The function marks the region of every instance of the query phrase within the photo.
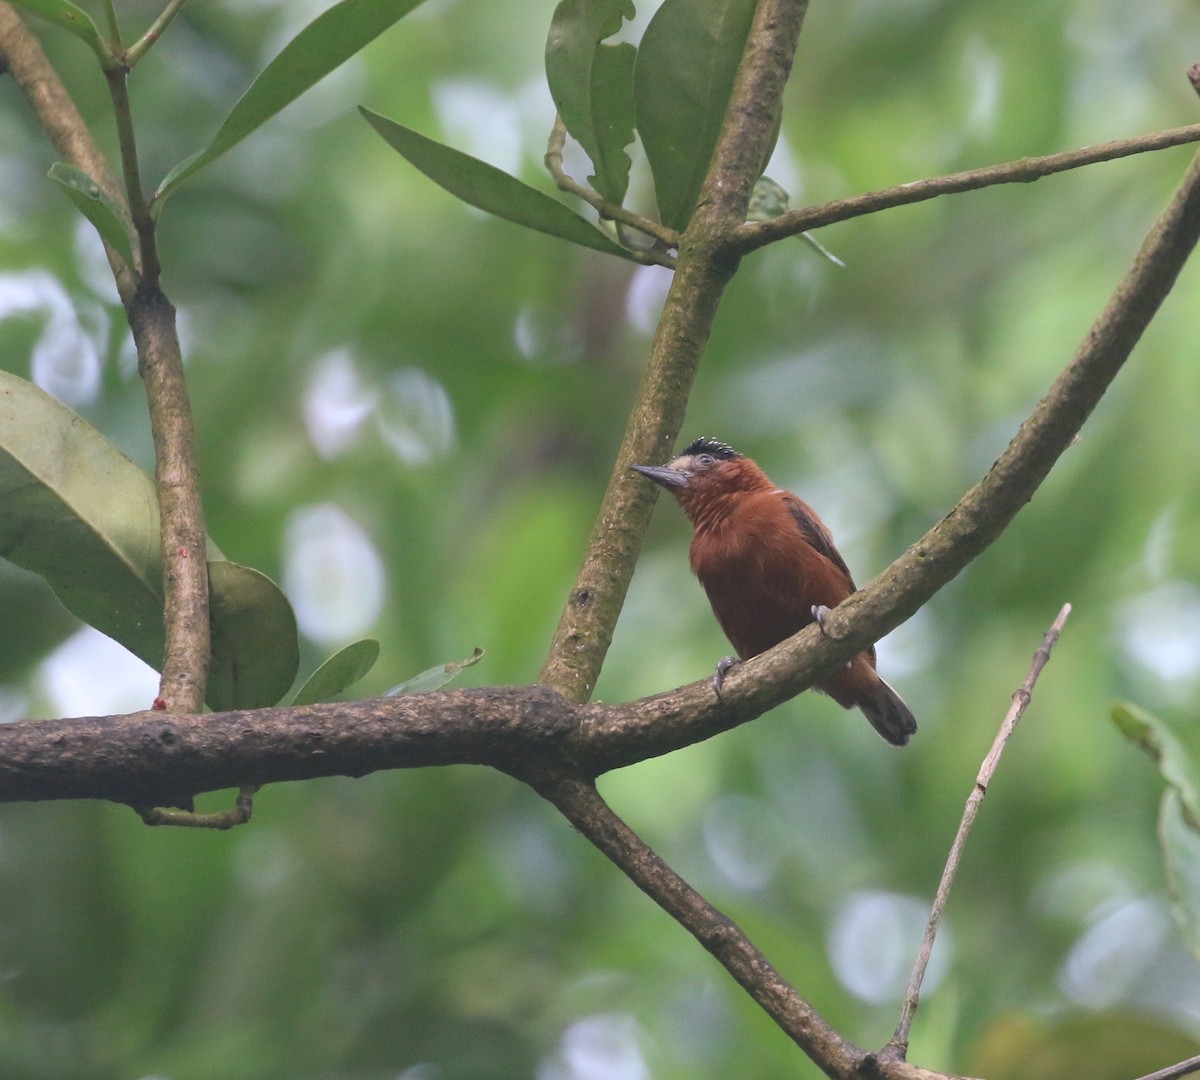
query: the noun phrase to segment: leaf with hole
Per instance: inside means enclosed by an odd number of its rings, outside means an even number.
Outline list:
[[[624,148],[634,140],[633,75],[636,51],[629,43],[607,45],[602,42],[620,30],[622,22],[636,13],[632,0],[562,0],[554,12],[546,44],[545,65],[550,91],[567,130],[590,156],[596,173],[588,181],[607,200],[620,206],[628,188],[630,160]]]
[[[476,647],[470,657],[458,662],[450,662],[427,669],[387,691],[385,696],[397,696],[407,694],[432,691],[442,688],[455,678],[464,669],[477,663],[484,654],[484,650]]]
[[[439,143],[361,106],[360,112],[384,139],[411,164],[444,189],[470,205],[516,224],[610,254],[632,259],[632,254],[614,241],[602,230],[554,198],[527,185],[499,169],[469,155]]]
[[[127,220],[123,210],[87,173],[75,166],[62,162],[56,162],[49,170],[49,177],[61,185],[66,195],[96,229],[100,235],[122,257],[129,268],[134,266]]]
[[[330,701],[365,676],[377,661],[380,651],[380,643],[374,639],[362,639],[351,643],[332,655],[313,672],[293,697],[292,704],[298,706]]]
[[[634,77],[634,96],[638,131],[652,171],[660,218],[668,226],[682,232],[690,219],[718,139],[749,31],[757,0],[664,0],[647,26],[638,49]]]
[[[322,78],[349,59],[419,4],[422,0],[342,0],[320,15],[297,34],[257,77],[245,94],[235,105],[207,147],[179,164],[165,177],[153,199],[154,213],[158,215],[164,201],[176,188],[200,169],[225,153],[290,104]]]
[[[164,650],[162,574],[158,505],[154,481],[81,417],[27,381],[0,370],[0,556],[43,577],[70,612],[111,637],[158,670]],[[214,708],[254,707],[277,702],[293,681],[298,663],[298,640],[290,606],[279,588],[258,572],[229,563],[210,540],[208,549],[213,617],[213,654],[207,699]]]

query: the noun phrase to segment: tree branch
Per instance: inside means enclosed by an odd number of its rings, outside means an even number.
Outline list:
[[[1071,605],[1066,603],[1060,611],[1036,651],[1023,684],[1014,692],[1011,704],[990,749],[983,762],[967,801],[940,880],[920,948],[902,1001],[900,1018],[895,1032],[881,1056],[904,1059],[907,1053],[912,1022],[918,1006],[920,991],[940,921],[963,854],[970,831],[1007,743],[1031,701],[1033,689],[1071,612]]]
[[[6,68],[22,91],[57,155],[60,159],[81,169],[119,206],[129,213],[125,194],[66,89],[46,57],[37,39],[29,30],[15,9],[0,0],[0,68]],[[105,249],[122,302],[129,303],[137,286],[134,272],[114,250],[105,243]]]
[[[1171,1066],[1140,1077],[1138,1080],[1177,1080],[1181,1077],[1188,1076],[1200,1071],[1200,1056],[1195,1056]]]
[[[203,707],[210,660],[210,638],[207,539],[195,454],[194,426],[173,307],[159,287],[141,285],[126,310],[139,356],[139,370],[145,386],[155,452],[155,475],[161,523],[161,545],[164,570],[164,624],[166,638],[159,693],[164,708],[181,712],[199,712]]]
[[[680,241],[677,267],[652,344],[649,358],[580,571],[566,603],[539,680],[579,703],[590,698],[609,646],[655,502],[655,492],[648,485],[632,482],[626,467],[630,462],[662,460],[673,445],[680,429],[693,381],[725,287],[738,265],[728,252],[728,240],[744,221],[750,193],[774,129],[807,5],[806,0],[759,0],[722,130],[693,217]]]
[[[830,1076],[850,1077],[865,1054],[842,1039],[781,976],[731,919],[711,905],[644,843],[608,805],[590,781],[553,767],[516,775],[529,784],[558,809],[584,837],[590,841],[636,885],[696,938],[810,1058]]]
[[[1029,183],[1046,176],[1100,162],[1200,141],[1200,123],[1039,157],[1028,157],[1011,162],[912,182],[789,212],[761,222],[747,223],[740,228],[734,241],[734,249],[740,257],[773,242],[814,229],[895,207],[928,200],[947,194],[963,192],[1008,183]]]
[[[209,663],[209,636],[206,534],[195,459],[193,423],[175,322],[175,310],[159,287],[155,228],[143,196],[123,68],[106,71],[114,106],[126,185],[123,193],[83,119],[37,41],[10,5],[0,2],[0,54],[27,97],[58,155],[86,172],[129,213],[137,231],[141,261],[140,274],[109,249],[108,255],[138,352],[140,372],[145,385],[155,449],[164,574],[166,644],[159,697],[166,709],[195,712],[202,708]]]

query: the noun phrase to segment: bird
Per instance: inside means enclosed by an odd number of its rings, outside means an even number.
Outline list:
[[[735,664],[762,653],[817,620],[824,632],[824,614],[857,590],[849,569],[830,533],[813,509],[798,496],[775,485],[752,459],[717,440],[701,436],[665,465],[629,465],[633,470],[672,493],[694,528],[690,549],[690,567],[706,591],[715,617],[738,655],[720,661],[712,684],[718,696],[726,672]],[[904,746],[917,728],[915,717],[900,696],[877,672],[875,648],[870,647],[815,687],[847,709],[858,707],[878,733],[893,746]]]

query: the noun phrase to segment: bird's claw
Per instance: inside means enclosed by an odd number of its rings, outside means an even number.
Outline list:
[[[811,608],[812,615],[820,630],[822,636],[829,637],[825,625],[825,619],[830,610],[826,605],[815,604]]]
[[[718,699],[721,699],[721,688],[728,671],[741,662],[739,659],[731,656],[726,656],[719,661],[711,681],[714,692]]]

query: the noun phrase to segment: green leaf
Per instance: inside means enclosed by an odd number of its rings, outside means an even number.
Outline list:
[[[633,74],[637,50],[630,44],[604,45],[602,41],[619,31],[623,20],[636,14],[632,0],[563,0],[555,10],[547,40],[545,63],[550,91],[567,130],[587,152],[596,171],[588,180],[606,200],[621,205],[628,187],[630,160],[624,149],[634,139]]]
[[[12,0],[13,6],[32,13],[69,32],[86,43],[98,57],[104,70],[108,70],[115,61],[91,17],[82,9],[66,0]]]
[[[464,202],[516,224],[610,254],[632,259],[631,253],[612,240],[605,232],[557,200],[531,187],[502,171],[469,155],[429,139],[368,109],[360,107],[360,111],[385,140],[415,167],[440,186]]]
[[[1200,830],[1200,776],[1195,759],[1169,727],[1158,717],[1130,703],[1118,703],[1112,709],[1112,719],[1127,739],[1142,747],[1156,762],[1165,782],[1178,792],[1193,828]]]
[[[293,705],[306,705],[333,700],[339,694],[366,675],[376,662],[380,652],[380,643],[374,639],[361,639],[346,646],[331,656],[313,672],[296,693],[292,701]]]
[[[123,210],[115,201],[111,199],[87,173],[77,167],[60,161],[55,163],[49,170],[49,177],[61,185],[67,196],[87,219],[91,222],[105,241],[120,254],[128,266],[134,266],[128,223]]]
[[[70,612],[119,642],[157,670],[161,666],[164,649],[162,575],[158,505],[154,481],[84,420],[31,383],[0,370],[0,556],[42,576]],[[208,701],[215,709],[275,703],[292,683],[298,662],[298,642],[291,608],[279,588],[258,572],[231,563],[209,542],[213,622]]]
[[[278,703],[292,685],[300,663],[297,624],[290,603],[275,582],[259,571],[222,559],[210,559],[209,567],[212,658],[206,695],[207,702],[215,711],[264,707]]]
[[[694,209],[722,125],[757,0],[664,0],[646,28],[636,57],[634,90],[637,125],[653,174],[660,218],[664,224],[680,231],[685,229]]]
[[[1167,725],[1156,716],[1132,704],[1119,703],[1112,709],[1112,719],[1127,738],[1144,749],[1155,761],[1167,785],[1160,808],[1159,833],[1174,916],[1193,953],[1200,958],[1200,769],[1195,758]]]
[[[385,696],[392,696],[437,690],[444,686],[452,680],[464,669],[477,663],[484,654],[484,650],[476,647],[471,656],[457,663],[452,662],[430,668],[416,675],[388,691]]]
[[[764,221],[782,215],[789,210],[790,198],[786,190],[774,180],[764,175],[759,177],[752,190],[747,210],[747,221]]]
[[[169,194],[201,168],[225,153],[292,102],[322,78],[350,58],[419,4],[422,0],[342,0],[319,16],[292,39],[261,73],[225,119],[214,138],[206,148],[177,165],[164,179],[154,197],[153,204],[156,215]]]
[[[1159,838],[1163,849],[1168,890],[1174,916],[1193,954],[1200,958],[1200,836],[1197,832],[1194,821],[1189,821],[1181,796],[1175,788],[1169,788],[1164,794],[1160,809]]]

